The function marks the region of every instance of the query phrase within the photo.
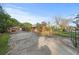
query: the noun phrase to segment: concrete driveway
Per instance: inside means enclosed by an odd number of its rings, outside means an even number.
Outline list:
[[[75,55],[79,54],[78,50],[79,52],[79,49],[77,49],[73,47],[71,42],[69,38],[65,38],[57,36],[47,37],[35,35],[37,34],[30,32],[19,32],[17,33],[11,34],[11,39],[10,37],[9,45],[11,49],[7,54],[10,55]]]

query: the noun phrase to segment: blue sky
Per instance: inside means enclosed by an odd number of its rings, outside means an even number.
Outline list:
[[[79,4],[74,4],[76,3],[72,4],[74,3],[67,4],[69,3],[58,3],[60,4],[56,3],[38,3],[40,4],[36,3],[38,4],[30,3],[5,3],[3,4],[2,4],[5,10],[6,11],[13,17],[20,21],[21,22],[29,22],[35,24],[35,23],[44,21],[48,22],[48,21],[52,23],[54,23],[54,17],[56,16],[60,16],[66,18],[71,18],[77,14],[79,13]]]

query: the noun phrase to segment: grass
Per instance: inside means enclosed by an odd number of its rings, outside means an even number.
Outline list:
[[[75,32],[64,32],[58,31],[57,30],[56,35],[64,37],[71,37],[71,35],[74,39],[75,37]]]
[[[8,33],[4,33],[0,35],[0,55],[3,55],[7,53],[9,49],[8,42],[8,41],[10,37]]]

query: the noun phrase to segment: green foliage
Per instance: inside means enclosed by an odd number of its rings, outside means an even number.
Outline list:
[[[79,19],[78,19],[73,23],[75,23],[78,28],[79,28]]]
[[[75,32],[68,32],[56,31],[55,34],[56,35],[64,37],[71,37],[71,34],[74,39],[75,37]]]
[[[22,29],[25,31],[31,31],[32,25],[31,23],[23,23],[22,25]]]
[[[8,43],[8,41],[10,37],[8,33],[3,33],[5,34],[1,34],[0,37],[0,54],[4,54],[8,52],[9,48]]]
[[[37,23],[36,26],[37,30],[40,31],[41,31],[41,27],[42,27],[40,23]]]
[[[74,22],[79,29],[79,14],[77,14],[75,18],[77,20],[75,21]]]
[[[18,25],[19,23],[16,19],[12,18],[11,17],[8,13],[6,13],[2,7],[1,5],[0,7],[0,32],[7,32],[7,29],[10,27]]]

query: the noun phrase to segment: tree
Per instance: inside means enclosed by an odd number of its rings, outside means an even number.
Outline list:
[[[75,16],[77,17],[73,18],[77,20],[75,21],[74,22],[79,29],[79,14]]]
[[[41,32],[41,27],[42,27],[40,23],[38,23],[37,22],[36,27],[39,32]]]
[[[55,17],[55,21],[57,26],[61,28],[62,31],[65,31],[65,29],[69,24],[69,19],[67,19],[59,17]]]
[[[4,32],[6,27],[5,21],[7,20],[5,20],[6,18],[6,17],[3,9],[1,5],[0,8],[0,32]]]
[[[23,25],[22,28],[24,31],[31,31],[32,25],[33,24],[27,22],[22,24]]]
[[[8,13],[6,13],[1,5],[0,6],[0,32],[7,32],[7,28],[18,25],[19,23],[16,19],[12,18],[11,17]]]

